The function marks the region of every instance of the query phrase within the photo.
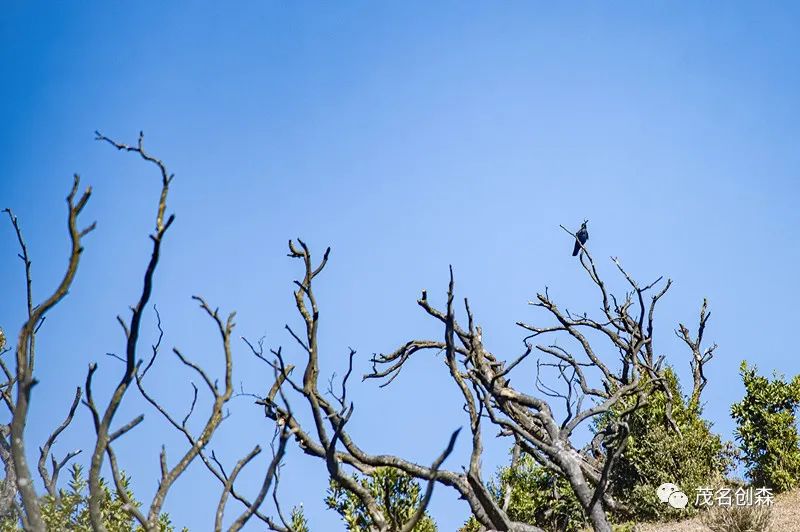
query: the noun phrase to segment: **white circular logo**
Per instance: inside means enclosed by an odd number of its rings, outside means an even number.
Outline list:
[[[670,483],[665,483],[658,487],[656,491],[657,496],[662,503],[667,503],[671,494],[681,491],[677,485]]]
[[[668,504],[672,507],[676,509],[684,509],[688,504],[688,496],[681,491],[676,491],[669,496],[668,500]]]
[[[676,509],[684,509],[688,504],[688,496],[683,492],[680,489],[677,485],[670,483],[665,483],[656,488],[656,494],[658,498],[662,503],[667,504]]]

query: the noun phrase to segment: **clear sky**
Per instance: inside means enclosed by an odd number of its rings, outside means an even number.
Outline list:
[[[331,265],[320,279],[322,383],[334,372],[344,373],[348,345],[357,350],[356,374],[366,372],[370,353],[391,350],[412,337],[441,337],[442,332],[414,303],[422,287],[443,304],[449,263],[455,267],[458,296],[469,296],[488,345],[501,360],[519,355],[523,333],[514,323],[546,319],[526,303],[545,287],[564,307],[596,313],[600,305],[558,224],[574,227],[589,218],[590,247],[606,275],[622,288],[609,257],[616,256],[643,282],[665,274],[676,282],[657,315],[657,353],[664,353],[689,385],[688,354],[672,332],[681,320],[694,329],[701,300],[707,296],[713,313],[707,335],[720,346],[707,371],[706,415],[725,438],[733,436],[729,408],[743,394],[737,371],[742,358],[792,376],[800,370],[792,340],[798,320],[796,209],[800,163],[800,11],[793,3],[596,2],[557,6],[541,2],[428,2],[36,3],[12,1],[0,16],[0,207],[13,207],[20,218],[32,253],[37,300],[47,296],[65,266],[64,199],[75,171],[96,190],[83,219],[97,221],[71,294],[50,316],[40,334],[38,372],[28,431],[28,447],[33,453],[63,414],[90,361],[99,361],[96,395],[106,401],[123,368],[107,352],[121,352],[124,340],[114,317],[135,301],[147,257],[159,185],[156,173],[141,161],[93,141],[94,129],[127,143],[144,129],[147,146],[176,172],[169,207],[178,217],[166,241],[154,294],[167,330],[165,340],[221,376],[221,356],[213,329],[189,297],[199,293],[224,311],[238,310],[236,336],[261,337],[300,362],[301,357],[282,325],[298,323],[290,290],[300,265],[286,257],[286,240],[300,235],[319,253],[332,245]],[[452,430],[467,423],[441,358],[420,355],[388,390],[354,378],[350,392],[357,405],[349,428],[364,448],[429,462],[439,453]],[[160,442],[165,442],[173,462],[185,446],[133,389],[116,419],[120,425],[143,411],[146,421],[116,446],[138,496],[148,502],[156,486]],[[340,530],[338,515],[324,511],[325,467],[291,447],[281,481],[284,506],[303,503],[314,531]],[[249,398],[237,398],[212,447],[229,467],[255,444],[268,442],[272,429]],[[208,531],[220,487],[198,463],[177,485],[166,504],[176,523]],[[13,233],[5,220],[0,231],[0,323],[13,339],[22,321],[24,284]],[[174,363],[167,349],[151,375],[150,389],[177,413],[186,411],[193,376]],[[246,392],[265,393],[272,375],[235,342],[235,378]],[[440,485],[431,509],[443,532],[454,530],[468,516],[467,506]],[[57,452],[83,446],[85,463],[92,430],[85,408],[60,441]],[[486,478],[506,459],[507,444],[487,429]],[[468,438],[463,438],[445,466],[457,470],[467,462]],[[242,490],[254,492],[267,455],[243,477]],[[141,356],[154,337],[152,312],[147,313]],[[534,384],[530,365],[514,377],[517,385]]]

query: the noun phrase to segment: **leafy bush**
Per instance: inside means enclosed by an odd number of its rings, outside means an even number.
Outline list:
[[[383,467],[377,469],[373,474],[359,479],[356,474],[356,479],[373,495],[393,529],[398,529],[411,518],[417,509],[421,498],[420,484],[414,479],[396,468]],[[325,501],[329,508],[336,510],[341,516],[350,532],[370,532],[372,522],[366,509],[355,494],[332,480]],[[426,512],[414,528],[412,532],[436,532],[437,528],[435,523]]]
[[[587,524],[583,510],[567,480],[538,465],[529,455],[523,455],[516,468],[507,467],[502,469],[498,477],[498,484],[492,491],[499,501],[505,494],[507,485],[511,487],[508,515],[511,519],[549,529],[569,532],[578,530]]]
[[[507,513],[508,517],[515,521],[537,526],[544,529],[562,532],[575,532],[587,526],[586,517],[568,481],[539,465],[529,455],[522,455],[518,461],[516,467],[506,466],[499,470],[495,480],[489,483],[489,491],[500,505],[506,496],[506,492],[510,487],[510,495]],[[481,526],[473,516],[461,529],[460,532],[477,532],[481,530]]]
[[[686,516],[687,510],[676,511],[656,498],[656,488],[666,482],[678,484],[686,494],[693,494],[697,488],[711,486],[730,469],[735,455],[731,445],[723,442],[720,437],[712,433],[710,423],[701,418],[702,408],[683,395],[676,375],[668,367],[664,376],[672,397],[672,416],[680,431],[680,435],[669,426],[666,416],[667,395],[663,392],[654,392],[647,403],[628,418],[630,431],[626,447],[611,473],[611,494],[629,509],[625,514],[613,516],[617,520],[643,521]],[[511,487],[508,515],[514,520],[537,526],[544,529],[569,532],[579,530],[587,525],[584,513],[568,482],[535,463],[531,457],[523,456],[515,469],[508,467],[501,468],[495,480],[489,486],[494,498],[501,504],[507,487]],[[592,426],[595,431],[601,430],[620,412],[632,405],[627,401],[621,401],[613,411]],[[459,532],[478,532],[481,528],[473,516]],[[614,525],[615,531],[633,527],[632,523]]]
[[[48,495],[43,498],[41,507],[43,519],[48,530],[68,530],[72,532],[92,532],[89,515],[87,485],[80,465],[75,463],[70,470],[71,478],[67,489],[60,490],[58,499]],[[134,524],[134,519],[123,508],[124,504],[117,490],[112,491],[101,478],[101,484],[105,497],[101,503],[101,512],[104,524],[109,532],[143,532],[143,527]],[[16,519],[5,519],[0,524],[0,532],[17,532],[23,530]],[[165,512],[159,518],[159,532],[173,532],[174,528]],[[139,503],[128,488],[128,478],[123,474],[122,479],[128,496],[138,508]]]
[[[676,432],[668,423],[666,415],[667,395],[661,391],[653,393],[647,403],[631,415],[628,420],[630,431],[626,447],[612,471],[611,478],[612,483],[611,494],[628,507],[629,512],[625,517],[636,522],[678,517],[697,511],[690,506],[687,510],[675,510],[659,501],[656,495],[656,488],[666,482],[677,484],[686,494],[693,494],[697,488],[708,486],[714,479],[725,475],[731,467],[735,453],[730,444],[724,443],[719,436],[712,433],[710,423],[702,419],[702,407],[683,395],[677,376],[671,368],[667,368],[664,373],[666,384],[672,396],[672,416],[681,433]],[[629,406],[631,400],[618,405],[612,416]],[[608,422],[607,418],[598,423],[596,430]]]
[[[770,487],[777,492],[785,491],[797,486],[800,479],[800,450],[796,425],[796,411],[800,403],[800,376],[795,376],[790,382],[786,382],[782,376],[774,374],[772,380],[758,375],[756,367],[749,368],[744,360],[739,368],[745,388],[745,397],[731,408],[732,415],[737,423],[736,438],[741,447],[748,476],[754,485]]]

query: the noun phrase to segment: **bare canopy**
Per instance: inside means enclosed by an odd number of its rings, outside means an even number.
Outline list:
[[[202,385],[193,385],[189,411],[181,416],[170,412],[147,386],[147,376],[157,370],[164,332],[159,311],[151,304],[154,283],[169,231],[176,217],[167,208],[174,176],[163,162],[145,149],[143,134],[130,146],[96,133],[98,141],[134,155],[156,170],[160,185],[149,257],[144,267],[141,288],[127,318],[116,317],[123,334],[123,348],[113,367],[118,379],[110,397],[98,397],[91,386],[100,366],[90,363],[84,385],[64,401],[64,416],[41,447],[37,467],[44,491],[57,501],[59,472],[82,451],[76,449],[57,456],[53,446],[80,411],[89,411],[94,427],[89,473],[89,514],[93,530],[104,532],[102,468],[107,462],[125,511],[147,532],[157,531],[169,492],[197,458],[219,483],[219,500],[214,516],[214,530],[239,530],[253,518],[274,532],[297,532],[281,508],[277,489],[286,448],[293,440],[304,453],[318,460],[332,481],[354,495],[366,511],[372,532],[411,532],[422,519],[438,485],[456,492],[485,531],[534,532],[542,529],[510,518],[508,497],[498,501],[481,475],[486,427],[510,441],[516,461],[523,452],[556,475],[567,480],[596,531],[611,531],[607,513],[623,508],[609,490],[610,475],[627,442],[629,417],[658,391],[671,398],[665,379],[665,357],[654,355],[655,307],[671,286],[670,280],[639,284],[614,257],[611,261],[626,285],[625,293],[616,296],[603,280],[583,237],[565,230],[581,250],[579,261],[601,303],[598,315],[576,314],[558,306],[546,289],[531,302],[548,320],[543,324],[517,323],[525,335],[521,352],[498,357],[484,344],[482,331],[466,298],[458,306],[452,267],[443,308],[436,308],[424,290],[417,302],[421,309],[441,326],[441,337],[409,340],[390,352],[374,355],[364,380],[377,380],[382,388],[398,378],[411,356],[443,351],[444,379],[457,388],[464,405],[471,447],[468,462],[449,469],[445,465],[462,430],[456,427],[441,443],[441,453],[421,463],[405,457],[366,450],[347,428],[356,407],[348,397],[356,351],[346,352],[347,368],[341,381],[321,390],[318,330],[323,315],[314,289],[330,259],[330,247],[317,260],[303,240],[289,241],[288,256],[300,264],[300,278],[294,282],[294,306],[302,321],[302,330],[284,327],[303,355],[291,365],[279,347],[265,351],[263,341],[241,344],[266,364],[270,382],[253,384],[267,393],[255,397],[274,433],[271,441],[253,441],[252,450],[228,466],[209,448],[234,398],[234,312],[225,315],[199,295],[193,298],[219,338],[215,349],[224,369],[220,376],[212,375],[176,346],[170,352]],[[6,209],[17,240],[25,274],[28,314],[15,343],[13,367],[0,355],[0,393],[8,414],[0,429],[0,454],[5,470],[5,481],[0,488],[0,512],[33,532],[45,531],[41,496],[27,462],[25,428],[35,386],[36,337],[49,311],[68,294],[79,266],[84,240],[95,224],[82,228],[77,219],[91,197],[91,188],[81,192],[77,175],[67,198],[68,236],[71,244],[64,276],[49,296],[37,305],[33,300],[31,261],[18,219]],[[161,469],[150,504],[139,506],[129,496],[113,444],[143,422],[144,414],[119,422],[116,415],[133,388],[185,441],[185,449],[170,457],[164,446],[155,460]],[[396,524],[357,476],[374,474],[380,468],[392,468],[424,483],[425,488],[411,517]],[[709,314],[704,300],[695,336],[681,323],[677,333],[689,349],[693,379],[692,402],[697,405],[706,382],[704,368],[716,349],[701,346]],[[244,493],[236,484],[241,471],[255,462],[266,444],[272,450],[263,470],[263,480],[256,493]],[[587,445],[576,445],[576,430],[603,415],[604,424]],[[153,318],[160,332],[142,354],[142,322]],[[196,411],[200,392],[210,395],[210,405],[204,414]],[[188,427],[191,416],[203,414],[205,421],[197,434]],[[225,519],[232,498],[239,511],[235,517]],[[10,352],[5,336],[0,330],[0,353]],[[536,359],[534,379],[530,376],[529,359]],[[667,420],[677,429],[667,400]]]

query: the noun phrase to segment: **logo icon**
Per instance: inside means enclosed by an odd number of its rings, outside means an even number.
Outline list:
[[[657,496],[660,501],[665,504],[669,504],[672,508],[679,509],[684,509],[688,504],[688,497],[677,485],[670,483],[665,483],[657,488],[656,493]]]

